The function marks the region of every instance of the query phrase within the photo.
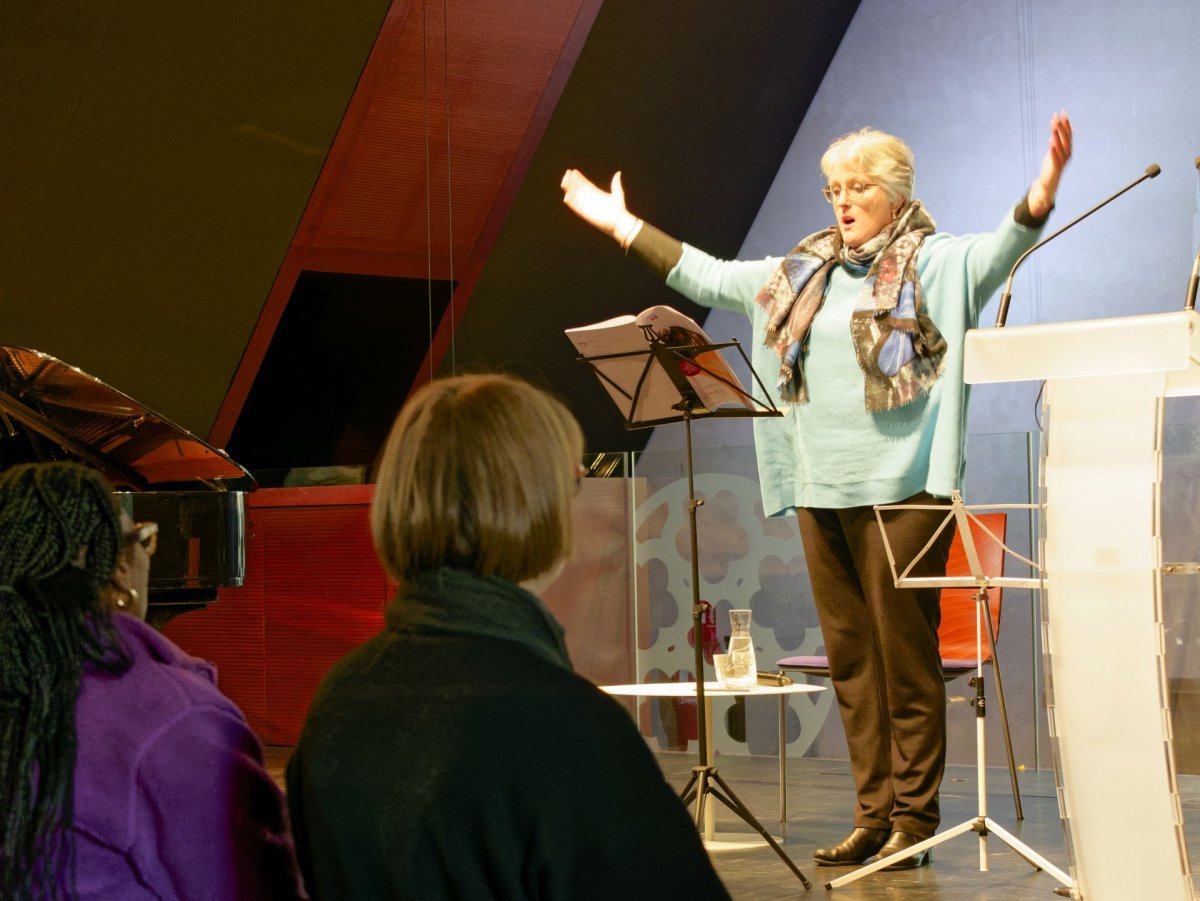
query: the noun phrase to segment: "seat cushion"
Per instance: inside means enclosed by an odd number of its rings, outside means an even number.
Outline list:
[[[778,660],[776,664],[782,670],[796,670],[809,675],[829,677],[829,667],[828,658],[824,656],[793,656]],[[978,667],[975,659],[944,659],[941,661],[944,678],[948,681],[972,672]]]
[[[827,656],[794,656],[778,660],[776,664],[780,669],[797,670],[809,675],[829,677],[829,664]]]
[[[947,675],[960,675],[975,670],[978,662],[974,659],[947,659],[943,658],[941,662],[943,673]]]

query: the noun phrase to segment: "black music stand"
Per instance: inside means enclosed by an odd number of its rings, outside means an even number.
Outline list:
[[[709,759],[702,640],[702,621],[705,604],[700,598],[696,509],[704,503],[695,496],[691,428],[693,420],[705,418],[773,416],[783,415],[773,403],[756,399],[728,377],[728,367],[722,365],[723,373],[703,363],[702,355],[735,346],[765,397],[767,393],[737,340],[715,344],[665,345],[650,326],[641,326],[648,342],[647,349],[624,353],[579,357],[609,389],[610,396],[621,406],[621,397],[629,403],[620,410],[629,430],[683,421],[685,425],[692,588],[692,611],[699,764],[691,769],[691,777],[680,795],[686,807],[696,800],[695,821],[698,829],[703,828],[706,798],[711,794],[760,835],[808,890],[811,883],[726,783]],[[730,389],[744,402],[744,406],[710,409],[704,406],[693,383],[685,372],[685,366],[693,378],[710,377]],[[642,407],[642,391],[656,367],[670,379],[678,398],[668,409]],[[632,394],[605,373],[603,363],[645,356],[645,364]]]

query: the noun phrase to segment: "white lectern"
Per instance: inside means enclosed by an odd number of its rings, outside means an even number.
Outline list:
[[[1068,836],[1074,892],[1088,901],[1194,898],[1171,740],[1162,621],[1161,491],[1162,409],[1167,396],[1200,394],[1200,314],[1186,312],[972,331],[965,340],[965,378],[968,383],[1046,380],[1041,478],[1043,587],[1042,612],[1049,722],[1055,755],[1060,809]]]

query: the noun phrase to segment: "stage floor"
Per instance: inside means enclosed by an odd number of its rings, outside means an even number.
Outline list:
[[[961,835],[934,849],[932,864],[915,870],[876,873],[827,893],[823,885],[852,868],[817,867],[811,858],[814,848],[841,840],[849,829],[853,790],[846,760],[793,759],[788,761],[788,823],[779,824],[778,769],[776,758],[723,756],[717,762],[720,774],[814,885],[810,896],[843,898],[847,901],[951,901],[1052,901],[1058,882],[1046,873],[1035,871],[994,835],[988,839],[988,872],[979,871],[978,837],[973,833]],[[992,767],[988,773],[988,814],[995,822],[1064,871],[1070,872],[1051,772],[1026,772],[1019,775],[1025,819],[1017,822],[1006,769]],[[716,803],[716,830],[720,839],[744,836],[749,847],[710,851],[715,866],[736,901],[771,901],[796,898],[804,887],[763,841],[720,803]],[[975,816],[977,808],[975,768],[956,766],[948,768],[941,792],[943,827],[951,827]],[[1194,873],[1200,844],[1200,777],[1180,777]],[[696,760],[691,756],[671,751],[656,754],[670,783],[682,789]],[[268,766],[280,782],[290,748],[267,748]]]
[[[778,767],[775,758],[727,756],[717,763],[722,776],[785,850],[814,885],[811,894],[860,901],[895,898],[1015,901],[1035,898],[1050,901],[1059,883],[1049,875],[1035,871],[996,837],[988,837],[988,872],[979,872],[979,839],[974,833],[962,835],[934,849],[932,864],[914,870],[876,873],[827,893],[825,883],[854,869],[849,867],[817,867],[811,858],[815,848],[840,841],[852,825],[853,788],[847,761],[803,759],[788,761],[788,822],[782,828],[778,821]],[[989,768],[988,813],[993,820],[1064,871],[1069,870],[1051,773],[1021,773],[1020,778],[1025,821],[1017,823],[1006,770]],[[804,887],[763,842],[751,850],[717,850],[710,855],[732,896],[740,901],[792,898]],[[943,827],[953,826],[974,817],[977,811],[975,768],[949,767],[941,791]],[[694,761],[680,754],[659,754],[659,759],[670,782],[683,787]],[[721,837],[736,832],[753,835],[737,817],[718,803],[716,830]]]

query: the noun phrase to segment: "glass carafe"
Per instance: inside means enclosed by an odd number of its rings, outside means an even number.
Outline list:
[[[729,644],[726,681],[726,687],[737,690],[748,690],[754,688],[757,682],[757,670],[754,646],[750,633],[751,611],[747,609],[730,611],[731,633]]]

